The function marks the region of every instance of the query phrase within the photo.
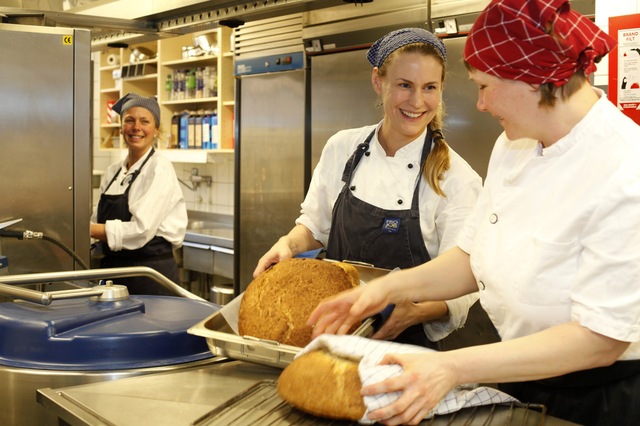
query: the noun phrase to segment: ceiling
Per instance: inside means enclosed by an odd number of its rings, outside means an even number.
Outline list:
[[[250,21],[320,9],[355,2],[352,0],[157,0],[0,0],[0,17],[4,23],[73,27],[91,29],[92,50],[101,50],[114,43],[134,43],[214,28],[220,25],[237,25]],[[368,0],[354,0],[358,3],[366,4]]]

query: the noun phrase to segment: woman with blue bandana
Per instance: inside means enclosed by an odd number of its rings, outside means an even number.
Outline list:
[[[481,178],[445,141],[442,130],[444,111],[442,99],[446,69],[446,49],[441,40],[428,31],[418,28],[406,28],[389,33],[376,42],[367,53],[367,58],[373,67],[371,78],[373,88],[379,96],[384,116],[378,124],[340,131],[329,139],[316,168],[296,226],[284,236],[259,260],[254,277],[273,264],[312,249],[324,248],[329,259],[365,262],[385,269],[408,268],[426,262],[455,245],[455,239],[481,188]],[[434,347],[434,343],[465,323],[470,306],[475,302],[477,296],[471,295],[454,301],[398,304],[384,324],[372,337]]]
[[[153,146],[160,131],[160,108],[155,98],[142,97],[131,92],[116,102],[113,108],[121,117],[121,132],[129,153],[124,159],[109,166],[102,180],[100,188],[101,196],[91,223],[91,237],[99,240],[104,254],[100,266],[104,268],[115,267],[146,266],[156,270],[175,282],[179,283],[178,268],[172,250],[182,245],[188,220],[185,202],[173,166],[169,160],[155,152]],[[130,294],[142,294],[173,295],[167,289],[146,277],[128,277],[119,279],[117,283],[127,286]]]

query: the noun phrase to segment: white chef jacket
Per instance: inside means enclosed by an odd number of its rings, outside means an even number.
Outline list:
[[[600,99],[569,134],[548,148],[533,140],[508,140],[504,134],[498,138],[490,160],[487,178],[473,215],[469,217],[459,241],[460,248],[470,254],[472,269],[479,287],[481,303],[504,340],[525,336],[572,320],[602,335],[632,343],[620,359],[640,359],[640,199],[640,127],[617,110],[598,89]]]
[[[129,192],[129,209],[132,215],[131,221],[125,222],[118,220],[107,220],[105,226],[109,248],[115,252],[124,249],[131,250],[141,248],[155,236],[163,237],[176,248],[182,245],[188,220],[186,206],[173,165],[169,160],[156,150],[141,170]],[[110,165],[102,179],[99,193],[104,194],[105,189],[117,171],[121,171],[106,193],[116,195],[125,193],[132,176],[141,166],[151,151],[150,150],[127,171],[126,166],[127,158]],[[97,223],[97,207],[92,214],[92,221]]]
[[[312,178],[308,192],[302,205],[301,216],[296,220],[296,224],[302,224],[308,228],[316,239],[326,246],[330,232],[333,206],[345,183],[341,180],[347,160],[375,128],[376,132],[370,143],[370,157],[359,163],[350,185],[356,187],[352,194],[365,202],[387,210],[405,210],[411,205],[417,177],[420,170],[420,162],[426,131],[411,143],[398,150],[394,157],[388,157],[377,139],[380,124],[340,131],[331,137],[325,146]],[[423,238],[430,256],[434,258],[456,244],[458,235],[480,192],[482,181],[479,175],[450,147],[450,168],[439,183],[447,198],[437,195],[423,178],[420,186],[419,197],[420,224]],[[448,321],[427,323],[425,327],[428,337],[434,341],[439,340],[465,323],[469,307],[477,300],[477,294],[447,302],[450,316]]]

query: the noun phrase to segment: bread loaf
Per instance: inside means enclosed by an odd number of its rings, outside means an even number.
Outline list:
[[[321,300],[359,285],[358,271],[353,265],[308,258],[292,258],[280,262],[267,270],[254,279],[244,293],[240,305],[238,321],[239,334],[243,337],[247,335],[263,339],[273,340],[285,344],[300,347],[306,346],[311,340],[312,328],[306,324],[310,315]]]
[[[357,421],[362,418],[366,410],[361,392],[362,385],[358,373],[358,362],[334,355],[323,349],[308,352],[297,358],[282,371],[277,383],[277,392],[282,399],[300,410],[317,416],[335,419],[343,419]]]

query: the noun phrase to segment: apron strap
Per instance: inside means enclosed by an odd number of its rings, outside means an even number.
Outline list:
[[[356,150],[348,160],[345,165],[342,177],[342,181],[348,186],[351,181],[353,173],[355,170],[365,152],[367,152],[369,147],[370,142],[375,134],[375,128],[363,142],[358,145]]]

